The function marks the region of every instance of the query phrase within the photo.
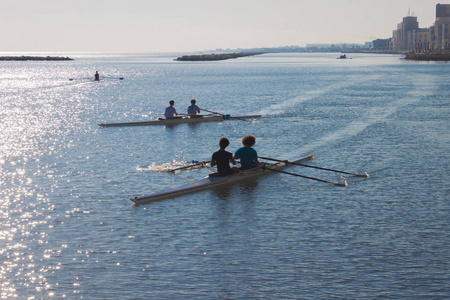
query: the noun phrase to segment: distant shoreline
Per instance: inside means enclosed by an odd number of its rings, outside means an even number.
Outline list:
[[[260,52],[240,52],[238,53],[231,53],[213,54],[191,55],[186,55],[179,57],[173,60],[177,61],[214,61],[230,59],[248,56],[259,55],[264,53]]]
[[[450,61],[450,53],[407,53],[405,59],[407,60],[426,61]]]
[[[40,56],[2,56],[1,58],[0,56],[0,61],[65,61],[74,60],[68,57],[52,57],[48,56],[44,57]]]
[[[374,50],[363,50],[347,49],[347,51],[343,50],[335,51],[317,51],[319,50],[311,51],[282,51],[281,53],[330,53],[334,52],[341,53],[354,53],[377,54],[392,54],[405,55],[404,60],[429,61],[450,61],[450,53],[408,53],[404,51]],[[258,55],[266,53],[280,53],[275,51],[270,51],[270,49],[265,49],[268,51],[246,51],[229,53],[211,54],[184,55],[173,60],[176,61],[217,61],[237,58],[241,57]],[[71,61],[75,59],[69,57],[57,56],[0,56],[0,61]]]

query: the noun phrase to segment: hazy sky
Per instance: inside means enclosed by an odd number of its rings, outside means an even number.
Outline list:
[[[419,27],[429,27],[435,22],[435,7],[437,3],[448,4],[447,0],[436,1],[432,0],[223,0],[158,0],[0,0],[0,51],[44,51],[85,52],[185,52],[229,48],[273,47],[293,45],[300,46],[316,43],[362,43],[377,38],[387,38],[392,36],[392,32],[408,13],[408,9],[418,17]]]

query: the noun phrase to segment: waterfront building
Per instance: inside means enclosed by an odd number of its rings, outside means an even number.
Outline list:
[[[435,47],[436,50],[446,51],[450,50],[449,28],[450,26],[450,4],[436,4],[436,21],[434,25],[434,29]]]
[[[415,32],[419,30],[419,24],[416,16],[408,16],[403,18],[403,21],[397,25],[397,30],[393,30],[393,41],[392,39],[393,46],[393,50],[402,51],[407,50],[411,50],[415,48],[415,42],[413,38],[415,34]]]
[[[371,47],[367,47],[367,48],[371,48],[372,50],[383,51],[387,51],[389,50],[389,46],[391,42],[392,39],[375,39],[377,40],[373,40]]]
[[[449,31],[450,23],[450,4],[436,4],[436,20],[433,26],[426,28],[419,28],[419,24],[416,16],[410,16],[404,17],[402,22],[397,25],[397,29],[393,31],[392,38],[390,44],[390,49],[396,51],[434,52],[445,52],[450,51],[450,35]]]

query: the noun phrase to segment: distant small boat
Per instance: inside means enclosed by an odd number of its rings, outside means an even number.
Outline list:
[[[345,55],[347,54],[342,54],[344,55],[340,55],[337,59],[351,59],[353,58],[349,58]]]

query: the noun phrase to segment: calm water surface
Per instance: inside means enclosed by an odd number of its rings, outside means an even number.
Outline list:
[[[307,299],[333,298],[441,299],[450,297],[449,271],[450,251],[449,223],[450,65],[446,63],[420,63],[401,60],[399,56],[356,54],[345,60],[336,60],[337,54],[268,54],[219,62],[173,62],[176,55],[92,55],[68,54],[76,60],[68,62],[1,62],[0,67],[0,298],[61,299]],[[276,174],[244,183],[135,207],[129,199],[200,179],[214,170],[206,168],[175,174],[158,171],[196,160],[209,160],[223,135],[230,139],[229,151],[238,150],[241,137],[253,133],[258,139],[255,148],[260,156],[293,159],[309,154],[316,156],[314,165],[346,171],[367,171],[372,177],[366,180],[349,177],[350,186],[344,188],[284,174]],[[178,112],[184,112],[193,97],[202,108],[232,115],[262,114],[263,118],[254,122],[232,121],[190,125],[117,128],[100,128],[97,123],[148,120],[160,117],[169,100],[174,98]],[[301,167],[291,167],[290,172],[331,181],[341,180],[338,174]],[[99,82],[91,81],[96,69],[107,79]]]

